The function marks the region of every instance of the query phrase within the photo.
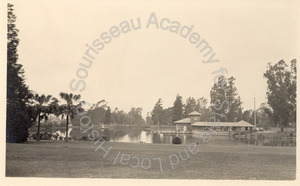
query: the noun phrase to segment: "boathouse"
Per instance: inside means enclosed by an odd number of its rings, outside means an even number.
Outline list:
[[[254,126],[251,124],[247,122],[242,120],[238,122],[200,122],[200,118],[201,114],[195,111],[194,111],[190,113],[188,118],[186,118],[173,122],[176,126],[176,131],[180,133],[196,133],[199,131],[209,130],[212,129],[216,131],[222,131],[226,132],[235,131],[246,131],[251,130]]]
[[[189,132],[187,133],[192,132],[192,128],[191,124],[193,124],[197,122],[200,122],[200,118],[201,114],[195,111],[194,111],[187,115],[190,117],[182,119],[174,122],[174,123],[176,126],[176,131],[179,132],[185,132],[183,133]]]

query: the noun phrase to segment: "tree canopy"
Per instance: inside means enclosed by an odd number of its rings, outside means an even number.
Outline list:
[[[183,118],[183,108],[182,97],[179,95],[177,95],[176,98],[175,102],[174,100],[173,109],[172,120],[173,122],[179,120]]]
[[[24,76],[24,70],[21,64],[17,63],[18,59],[18,52],[17,48],[19,44],[18,34],[19,30],[17,29],[15,24],[16,18],[12,4],[8,4],[8,8],[7,41],[8,41],[7,46],[7,94],[6,131],[6,142],[23,142],[27,141],[28,133],[28,128],[33,124],[34,120],[34,114],[32,108],[28,104],[31,94],[28,88],[25,83]]]
[[[154,124],[158,124],[158,126],[161,122],[162,123],[163,116],[163,112],[162,101],[160,97],[159,99],[155,105],[152,111],[152,119]]]
[[[61,91],[60,96],[66,103],[59,106],[59,109],[63,119],[64,116],[66,116],[66,137],[65,139],[67,143],[68,141],[68,133],[69,119],[73,119],[74,117],[77,113],[77,109],[81,103],[76,104],[76,103],[73,102],[79,102],[81,95],[75,95],[71,93],[70,94],[62,92]]]
[[[217,79],[217,81],[213,86],[210,93],[211,99],[212,108],[212,112],[217,113],[224,115],[225,116],[220,117],[220,121],[234,122],[241,118],[242,118],[242,109],[241,105],[242,103],[239,96],[238,97],[237,89],[234,82],[236,78],[232,77],[231,77],[227,79],[225,76],[222,76]]]
[[[287,65],[284,60],[281,60],[277,63],[273,65],[269,63],[266,71],[263,76],[267,79],[268,90],[267,88],[267,95],[268,103],[272,109],[273,113],[270,113],[272,120],[276,123],[281,127],[281,131],[290,124],[296,122],[296,63],[296,58],[290,62],[292,63],[289,70]]]
[[[32,97],[31,101],[30,99],[30,105],[33,109],[35,114],[36,114],[38,122],[37,140],[38,142],[40,139],[40,124],[41,120],[48,120],[48,116],[50,113],[54,113],[56,109],[56,107],[58,100],[50,95],[46,95],[42,94],[43,95],[35,94]]]

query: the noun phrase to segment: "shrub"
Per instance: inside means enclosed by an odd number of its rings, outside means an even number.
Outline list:
[[[89,140],[87,136],[83,136],[78,140],[83,141],[88,141]]]
[[[182,142],[181,138],[177,137],[175,137],[172,141],[173,144],[181,144]]]

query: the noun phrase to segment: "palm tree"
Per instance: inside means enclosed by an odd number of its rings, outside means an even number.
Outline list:
[[[60,108],[60,112],[62,115],[62,119],[65,115],[66,117],[66,136],[65,141],[68,142],[68,132],[69,118],[72,119],[73,119],[77,112],[76,109],[77,106],[81,104],[80,102],[78,105],[74,105],[73,101],[78,101],[81,97],[81,95],[74,95],[71,93],[69,94],[61,92],[60,94],[59,94],[62,99],[66,101],[66,104],[61,105]]]
[[[39,141],[40,139],[40,123],[42,119],[47,120],[50,113],[52,113],[53,103],[54,105],[57,101],[56,98],[52,97],[51,95],[47,95],[47,96],[43,94],[41,96],[37,94],[34,94],[32,97],[30,104],[33,108],[33,110],[37,117],[38,121],[38,126],[36,140]],[[50,103],[51,99],[53,101]]]

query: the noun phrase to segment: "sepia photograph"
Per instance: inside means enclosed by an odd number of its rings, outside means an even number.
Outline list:
[[[297,137],[297,69],[299,3],[293,0],[289,1],[278,0],[270,1],[231,0],[227,1],[215,0],[141,1],[51,0],[1,1],[2,35],[2,77],[1,108],[2,128],[2,175],[5,185],[27,185],[37,179],[42,182],[58,181],[55,185],[66,185],[56,179],[73,181],[74,185],[89,184],[83,180],[93,180],[89,185],[104,184],[103,180],[110,181],[126,181],[107,185],[130,184],[131,180],[136,184],[153,185],[156,181],[182,185],[191,182],[198,185],[212,180],[211,185],[245,183],[257,185],[261,181],[283,185],[293,185],[297,183],[299,170],[296,165]]]

